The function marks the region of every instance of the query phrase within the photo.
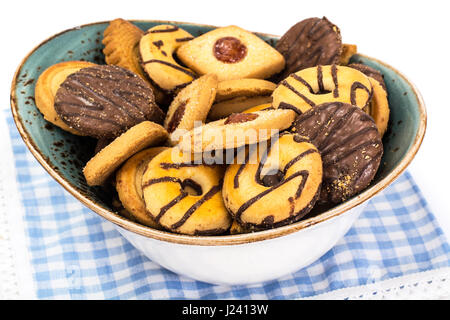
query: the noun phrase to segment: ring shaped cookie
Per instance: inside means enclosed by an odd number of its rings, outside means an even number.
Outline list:
[[[155,147],[153,148],[149,148],[139,152],[127,160],[121,168],[116,172],[116,182],[115,186],[121,203],[126,210],[128,212],[139,222],[147,226],[158,229],[162,229],[160,225],[156,223],[146,209],[142,192],[142,180],[143,174],[148,164],[156,155],[169,148],[165,147]]]
[[[184,43],[193,39],[192,35],[186,31],[176,26],[170,25],[158,25],[146,31],[139,44],[139,49],[143,67],[150,78],[161,88],[168,91],[174,90],[184,86],[196,78],[196,74],[191,70],[178,64],[175,60],[173,56],[177,49]]]
[[[68,61],[55,64],[46,69],[39,77],[36,83],[35,90],[35,99],[37,107],[43,115],[44,119],[59,127],[64,130],[77,135],[83,135],[82,133],[74,129],[65,123],[59,116],[55,110],[54,103],[56,93],[60,86],[69,75],[78,71],[83,68],[95,66],[94,63],[83,61]]]
[[[232,164],[228,166],[224,178],[223,195],[225,203],[235,220],[245,228],[262,229],[272,228],[288,224],[298,220],[310,211],[318,198],[322,179],[322,163],[320,154],[314,145],[308,142],[306,138],[293,134],[281,134],[278,140],[272,141],[266,152],[261,152],[257,155],[256,149],[246,154],[246,161],[242,164]]]
[[[162,145],[168,137],[167,131],[161,126],[150,121],[144,121],[131,128],[115,139],[108,145],[102,149],[92,158],[88,162],[83,170],[87,183],[91,186],[100,185],[123,163],[129,158],[138,152],[148,147],[153,146]]]
[[[272,94],[273,100],[273,104],[274,108],[290,109],[295,111],[300,114],[320,104],[328,102],[339,102],[348,103],[363,108],[368,106],[372,97],[373,89],[370,81],[366,75],[359,71],[350,67],[333,65],[321,66],[320,66],[305,69],[291,75],[282,81]]]
[[[142,184],[144,199],[148,210],[156,222],[173,232],[192,235],[207,235],[220,234],[228,230],[231,224],[231,218],[223,202],[222,193],[223,167],[216,165],[208,165],[197,164],[192,161],[190,154],[182,153],[176,147],[164,151],[151,160],[144,174]]]

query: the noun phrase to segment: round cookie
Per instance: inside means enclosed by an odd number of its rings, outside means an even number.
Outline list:
[[[56,93],[60,86],[69,75],[83,68],[95,66],[96,64],[84,61],[69,61],[57,63],[51,66],[42,72],[36,83],[35,90],[35,102],[37,107],[43,115],[44,119],[59,127],[64,130],[77,135],[83,135],[82,133],[72,128],[63,121],[61,119],[55,110],[54,103]]]
[[[250,32],[236,26],[229,26],[214,29],[180,46],[176,53],[181,62],[200,75],[204,74],[213,73],[217,74],[220,81],[233,79],[252,78],[263,79],[267,78],[283,69],[285,64],[283,56],[276,50],[257,36]]]
[[[314,145],[305,138],[294,134],[281,134],[277,140],[272,141],[265,152],[258,154],[255,149],[249,154],[247,153],[247,161],[241,164],[232,164],[228,166],[224,178],[223,195],[225,204],[236,221],[246,229],[267,229],[286,225],[299,220],[311,210],[319,196],[322,179],[322,163],[320,154]],[[248,152],[244,148],[241,152]]]
[[[373,96],[369,106],[368,107],[367,113],[371,115],[375,122],[379,130],[381,136],[383,136],[386,131],[387,130],[390,112],[388,99],[386,86],[382,75],[379,71],[366,65],[353,63],[348,66],[354,68],[360,71],[370,78],[369,79],[373,87]]]
[[[277,85],[267,80],[257,79],[235,79],[233,80],[227,80],[219,82],[216,98],[214,103],[208,115],[208,119],[213,120],[223,119],[233,113],[243,112],[243,111],[252,107],[271,102],[272,100],[271,95]]]
[[[147,77],[140,64],[139,46],[139,42],[144,33],[145,32],[130,22],[119,18],[111,21],[103,34],[102,42],[104,46],[103,51],[105,58],[105,62],[108,64],[120,66],[133,72],[148,82],[154,93],[156,102],[160,103],[164,101],[165,98],[163,92],[154,86],[149,82]]]
[[[197,164],[192,161],[190,154],[182,153],[176,147],[162,152],[152,159],[145,170],[142,182],[143,195],[147,208],[154,220],[172,232],[193,235],[211,235],[224,233],[231,226],[231,218],[223,202],[222,195],[223,166]]]
[[[285,69],[276,77],[281,80],[292,74],[301,70],[319,65],[329,65],[339,63],[342,51],[342,41],[339,28],[328,20],[326,17],[321,18],[310,18],[299,22],[290,28],[280,39],[276,45],[276,49],[284,56],[286,63]]]
[[[205,75],[195,80],[180,91],[174,99],[169,107],[165,121],[164,126],[171,135],[170,140],[173,145],[177,144],[180,133],[175,131],[178,130],[188,131],[194,128],[195,123],[198,122],[204,123],[215,97],[218,83],[216,74],[208,74],[210,75]]]
[[[183,29],[173,25],[162,24],[151,28],[146,31],[139,44],[139,50],[143,68],[152,81],[161,88],[167,91],[172,91],[184,86],[196,78],[196,74],[191,70],[178,64],[173,56],[180,46],[184,43],[193,39],[192,35]]]
[[[128,130],[98,152],[94,157],[89,160],[83,170],[88,185],[93,186],[100,185],[125,161],[136,153],[148,147],[161,145],[168,139],[168,133],[163,127],[155,123],[148,121],[143,121]]]
[[[377,127],[372,118],[359,108],[348,104],[337,102],[323,104],[312,109],[299,116],[295,121],[293,130],[299,134],[308,137],[321,153],[323,164],[323,180],[320,203],[341,203],[366,188],[374,177],[378,169],[383,153],[383,146]]]
[[[164,114],[155,103],[152,90],[147,83],[138,76],[127,69],[111,65],[99,65],[99,66],[84,68],[68,76],[57,91],[55,98],[55,110],[64,122],[84,134],[97,138],[113,138],[140,122],[147,120],[162,124]]]
[[[267,140],[274,134],[289,127],[295,119],[296,115],[294,111],[278,109],[276,110],[269,110],[259,111],[252,113],[236,113],[231,115],[225,119],[217,120],[195,128],[181,137],[178,147],[185,152],[193,152],[195,153],[216,150],[237,148],[244,145],[256,143],[260,141]]]
[[[363,108],[368,107],[373,93],[373,89],[369,78],[361,72],[353,68],[342,66],[332,65],[324,66],[320,66],[305,69],[291,75],[280,83],[273,93],[273,104],[274,108],[290,109],[300,114],[314,107],[323,103],[336,101],[351,104]]]
[[[169,148],[165,147],[155,147],[143,150],[137,153],[126,161],[116,174],[116,183],[115,185],[120,201],[127,212],[128,212],[139,222],[147,226],[158,229],[163,228],[157,223],[156,223],[147,210],[143,199],[142,186],[142,180],[143,174],[148,164],[156,155]]]

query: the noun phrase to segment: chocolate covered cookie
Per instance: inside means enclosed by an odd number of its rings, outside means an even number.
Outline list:
[[[110,65],[99,65],[99,66],[84,68],[68,76],[58,90],[55,96],[55,109],[61,119],[71,127],[86,135],[98,138],[114,138],[133,126],[143,121],[148,120],[161,124],[164,119],[164,114],[156,104],[152,90],[146,82],[134,73],[121,67]]]
[[[277,80],[282,80],[291,74],[299,71],[303,69],[319,65],[329,65],[339,63],[342,51],[342,41],[339,28],[328,20],[326,17],[321,18],[310,18],[299,22],[290,28],[280,39],[276,45],[276,49],[284,56],[286,63],[284,70],[277,76]]]
[[[372,118],[359,108],[345,103],[334,102],[323,104],[309,110],[298,117],[293,126],[293,130],[299,134],[308,137],[321,153],[323,164],[323,179],[320,203],[340,203],[363,190],[369,185],[378,170],[383,152],[383,145],[376,125]]]

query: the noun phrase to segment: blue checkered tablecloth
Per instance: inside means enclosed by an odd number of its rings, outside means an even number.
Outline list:
[[[52,178],[45,171],[29,152],[19,135],[10,115],[7,119],[13,150],[20,199],[24,209],[24,224],[26,231],[27,242],[37,297],[41,299],[292,299],[317,295],[339,289],[364,285],[405,275],[450,266],[450,247],[421,193],[410,174],[406,172],[389,187],[372,200],[351,229],[336,245],[317,261],[304,269],[275,281],[248,286],[218,286],[191,280],[164,269],[144,256],[119,234],[113,225],[91,211],[69,194]]]

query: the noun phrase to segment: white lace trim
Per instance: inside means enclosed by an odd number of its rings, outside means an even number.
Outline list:
[[[339,300],[345,299],[354,300],[445,300],[450,300],[450,266],[438,269],[415,273],[413,274],[378,282],[367,285],[350,288],[340,289],[326,293],[307,298],[308,299]]]

